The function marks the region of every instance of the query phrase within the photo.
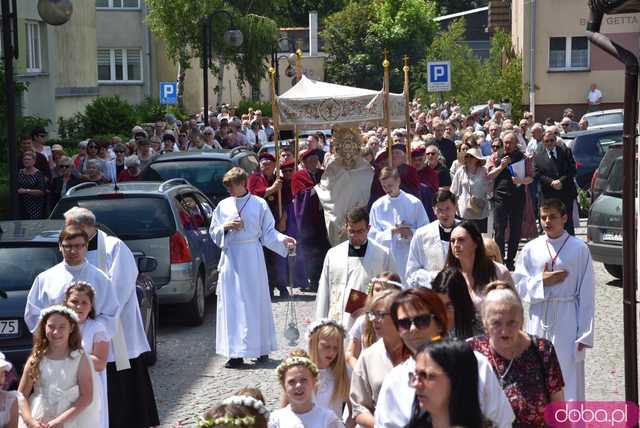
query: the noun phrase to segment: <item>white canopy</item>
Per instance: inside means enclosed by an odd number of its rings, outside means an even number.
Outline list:
[[[303,75],[300,81],[285,93],[278,97],[279,120],[281,125],[292,125],[318,127],[328,127],[339,124],[357,125],[363,122],[383,121],[383,92],[351,87],[312,80]],[[391,122],[402,122],[404,118],[404,95],[391,93],[389,97],[389,110]]]

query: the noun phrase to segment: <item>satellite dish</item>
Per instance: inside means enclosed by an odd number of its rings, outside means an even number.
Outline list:
[[[42,19],[48,24],[56,26],[64,24],[71,18],[73,8],[71,0],[38,0],[38,12]]]

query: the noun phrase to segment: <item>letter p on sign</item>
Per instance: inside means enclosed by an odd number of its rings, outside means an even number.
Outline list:
[[[177,104],[177,83],[173,82],[160,82],[160,104]]]
[[[446,61],[428,62],[428,92],[434,92],[451,91],[451,67],[450,62]]]

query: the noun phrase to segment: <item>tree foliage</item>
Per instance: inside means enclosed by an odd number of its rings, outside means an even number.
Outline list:
[[[447,30],[435,37],[428,49],[425,59],[418,67],[417,79],[413,80],[414,89],[419,96],[428,103],[439,101],[441,94],[435,93],[428,93],[423,82],[427,82],[426,63],[430,61],[439,60],[451,62],[452,81],[452,90],[441,95],[446,99],[454,98],[466,109],[473,105],[482,104],[491,99],[500,100],[507,99],[512,103],[512,117],[519,117],[522,112],[522,96],[524,88],[522,82],[522,59],[513,53],[510,35],[502,31],[495,33],[491,39],[490,57],[485,61],[479,60],[468,46],[464,43],[465,23],[463,19],[459,19],[450,24]]]
[[[202,58],[203,21],[209,15],[221,10],[228,12],[233,17],[233,22],[243,33],[243,45],[238,49],[226,46],[223,37],[230,24],[228,18],[220,13],[215,13],[212,20],[211,43],[213,57],[222,58],[224,62],[235,64],[241,78],[254,85],[266,74],[266,68],[263,62],[265,57],[269,55],[277,39],[277,25],[272,19],[246,12],[254,9],[260,11],[268,10],[269,0],[240,1],[229,3],[219,0],[146,0],[149,11],[147,18],[147,22],[152,32],[164,42],[167,54],[179,67],[178,79],[180,83],[179,98],[182,92],[184,74],[192,58]],[[212,69],[213,74],[220,72],[214,62]]]
[[[349,3],[344,9],[329,16],[325,21],[325,29],[322,34],[325,41],[325,50],[329,55],[326,67],[328,80],[343,84],[374,89],[382,88],[384,50],[388,51],[391,64],[391,91],[402,92],[402,59],[406,54],[414,65],[425,57],[424,46],[429,46],[438,26],[432,21],[436,14],[435,3],[423,0],[374,0]]]

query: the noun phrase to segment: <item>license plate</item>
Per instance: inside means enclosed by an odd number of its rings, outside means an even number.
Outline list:
[[[17,336],[19,333],[19,320],[15,319],[11,320],[0,320],[0,337]]]
[[[619,242],[623,242],[623,238],[621,234],[613,233],[603,233],[602,236],[602,240],[605,241]]]

